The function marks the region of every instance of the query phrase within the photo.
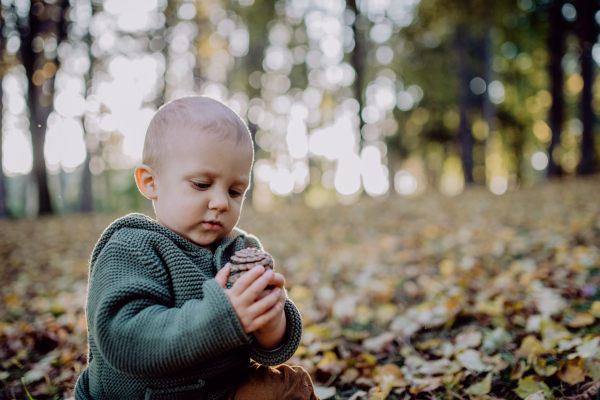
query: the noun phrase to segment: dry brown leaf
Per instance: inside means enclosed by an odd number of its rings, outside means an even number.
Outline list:
[[[574,316],[571,320],[567,321],[566,325],[572,328],[579,328],[593,324],[595,321],[595,317],[591,313],[583,312],[585,313],[580,313]]]
[[[524,373],[530,368],[527,363],[523,361],[519,361],[514,367],[512,371],[511,370],[510,379],[512,380],[516,380],[521,379]]]
[[[530,335],[525,337],[522,342],[520,347],[517,351],[516,354],[520,356],[525,356],[532,359],[536,356],[544,355],[549,353],[549,351],[534,335]]]
[[[566,364],[563,364],[557,374],[557,377],[566,383],[570,385],[574,385],[583,382],[585,379],[585,374],[583,366],[583,361],[580,357],[575,359],[571,360]]]

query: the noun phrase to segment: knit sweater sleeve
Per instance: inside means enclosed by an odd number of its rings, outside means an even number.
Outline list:
[[[271,366],[282,364],[293,356],[299,346],[302,334],[302,322],[299,311],[290,299],[287,299],[284,307],[284,311],[286,315],[287,325],[286,338],[282,346],[274,350],[263,350],[254,340],[251,344],[250,349],[250,357],[260,364]]]
[[[250,357],[260,364],[271,366],[282,364],[293,356],[299,346],[302,334],[302,320],[299,312],[295,305],[290,299],[286,299],[284,310],[286,316],[287,326],[285,339],[283,344],[278,348],[274,350],[264,350],[254,341],[251,342],[250,349]],[[264,250],[261,243],[256,236],[246,234],[246,239],[249,246]]]
[[[141,377],[161,377],[175,373],[249,342],[249,338],[245,333],[225,293],[214,279],[203,281],[203,300],[189,300],[180,307],[173,307],[173,301],[168,282],[168,270],[159,262],[149,262],[142,253],[147,250],[113,238],[102,251],[90,276],[88,305],[86,310],[90,333],[104,358],[112,367],[126,374]]]

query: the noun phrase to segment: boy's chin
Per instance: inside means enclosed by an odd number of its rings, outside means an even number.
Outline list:
[[[226,235],[218,235],[212,238],[192,238],[188,239],[199,246],[211,251],[215,249],[217,243]]]

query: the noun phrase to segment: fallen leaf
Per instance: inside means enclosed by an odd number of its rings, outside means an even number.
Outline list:
[[[577,357],[586,358],[594,357],[598,357],[600,354],[600,337],[595,337],[590,340],[578,346],[575,353],[569,355],[567,359],[573,359]]]
[[[519,361],[514,367],[510,375],[510,379],[513,380],[521,379],[523,375],[529,368],[527,364],[528,363],[522,362],[524,361]]]
[[[600,359],[596,358],[586,358],[583,360],[584,364],[584,368],[585,374],[591,378],[595,381],[600,381]]]
[[[43,379],[46,374],[46,372],[42,370],[39,370],[33,369],[26,372],[23,377],[24,378],[24,382],[27,384]]]
[[[488,371],[492,369],[492,366],[484,364],[481,359],[481,353],[472,349],[468,349],[456,355],[456,359],[467,369],[478,373]]]
[[[563,352],[571,349],[583,343],[583,342],[582,338],[578,337],[577,337],[570,340],[561,340],[558,344],[558,348],[559,352]]]
[[[536,356],[544,355],[549,353],[548,349],[533,335],[528,335],[530,336],[525,337],[521,343],[521,347],[517,350],[516,354],[522,356],[526,356],[531,359]]]
[[[485,364],[493,366],[492,371],[493,372],[498,374],[502,371],[509,367],[509,363],[503,358],[501,354],[497,354],[493,356],[482,355],[482,360]]]
[[[363,389],[368,389],[374,386],[376,384],[371,379],[364,377],[359,377],[359,378],[354,381],[356,382],[354,382],[357,387]]]
[[[543,345],[548,349],[553,349],[559,342],[563,340],[570,339],[572,336],[571,332],[566,329],[563,325],[557,322],[551,321],[543,321],[540,326],[541,333]]]
[[[417,372],[423,375],[428,376],[456,373],[462,369],[460,365],[454,361],[451,361],[447,359],[438,359],[440,360],[428,361],[430,362],[425,361],[417,368]]]
[[[551,364],[544,358],[539,357],[534,360],[533,365],[533,369],[538,375],[546,377],[554,375],[558,370],[559,366]]]
[[[545,287],[538,290],[531,295],[533,301],[536,307],[540,312],[546,319],[560,312],[565,308],[567,304],[565,299],[554,289]]]
[[[529,376],[519,380],[518,388],[514,390],[520,398],[525,399],[529,396],[542,390],[548,400],[555,400],[549,387],[543,382],[535,380],[534,376]]]
[[[495,328],[492,332],[487,333],[483,341],[483,349],[486,353],[490,355],[495,353],[498,349],[510,343],[511,339],[510,335],[503,327]]]
[[[396,337],[396,334],[392,332],[385,332],[378,336],[371,338],[365,339],[363,342],[363,346],[369,351],[374,352],[378,352],[382,350],[393,342]]]
[[[415,394],[422,392],[428,391],[432,391],[436,389],[442,385],[442,382],[440,378],[416,378],[412,380],[409,390],[410,393]]]
[[[360,390],[356,391],[351,397],[348,398],[348,400],[357,400],[360,398],[358,397],[366,396],[367,394],[367,392]]]
[[[335,362],[338,361],[337,354],[331,351],[328,351],[324,353],[322,358],[320,362],[315,367],[320,368],[324,366]]]
[[[353,368],[349,368],[339,377],[342,381],[347,383],[351,383],[360,376],[360,372],[357,369]]]
[[[489,393],[491,390],[492,377],[493,373],[489,372],[483,380],[470,386],[470,387],[465,390],[465,393],[472,395],[483,395]]]
[[[585,379],[585,373],[583,367],[583,360],[579,358],[570,360],[568,364],[562,366],[558,372],[557,377],[567,384],[571,385],[575,385],[584,381]]]
[[[542,390],[539,391],[534,393],[528,396],[525,400],[546,400],[545,392]]]
[[[595,317],[591,313],[583,312],[585,313],[580,313],[574,316],[571,320],[567,321],[566,325],[572,328],[581,328],[581,327],[590,325],[595,322]]]
[[[403,316],[397,316],[390,325],[390,329],[402,337],[409,337],[421,329],[421,325],[415,322],[414,321]]]
[[[331,398],[336,395],[336,388],[334,387],[326,387],[315,385],[314,386],[314,390],[316,395],[320,398],[325,400]]]
[[[591,306],[590,311],[590,312],[594,317],[599,318],[600,318],[600,301],[594,301]]]
[[[464,332],[457,335],[455,342],[455,352],[459,352],[468,348],[475,348],[481,345],[482,337],[482,333],[479,331],[472,331],[468,332]]]
[[[378,384],[385,398],[390,393],[393,388],[406,387],[407,383],[402,372],[398,366],[394,364],[386,364],[376,370],[374,374],[373,381]]]

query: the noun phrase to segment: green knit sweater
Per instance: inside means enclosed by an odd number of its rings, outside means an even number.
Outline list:
[[[262,248],[257,238],[236,228],[221,240],[214,254],[174,233],[143,214],[130,214],[112,223],[102,235],[93,252],[90,264],[88,295],[86,308],[89,348],[89,365],[79,378],[76,389],[76,399],[114,400],[119,399],[207,399],[223,399],[233,390],[243,377],[250,358],[264,365],[278,365],[289,359],[298,347],[302,332],[301,317],[294,304],[288,298],[284,308],[287,320],[287,337],[282,347],[272,351],[264,351],[245,333],[226,295],[214,277],[234,252],[247,247]]]

